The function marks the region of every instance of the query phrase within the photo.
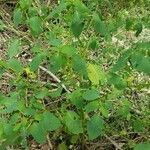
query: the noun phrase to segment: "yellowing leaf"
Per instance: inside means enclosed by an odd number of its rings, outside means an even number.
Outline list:
[[[28,77],[32,79],[35,79],[36,78],[36,74],[35,73],[31,71],[29,67],[26,67],[24,70]]]
[[[88,71],[88,76],[93,85],[98,85],[100,81],[102,84],[106,79],[105,74],[101,68],[97,65],[91,64],[89,64],[87,69]]]

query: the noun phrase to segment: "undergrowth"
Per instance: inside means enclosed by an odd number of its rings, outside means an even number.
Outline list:
[[[57,149],[61,150],[72,149],[105,149],[107,150],[118,149],[150,150],[149,137],[150,116],[149,105],[149,85],[150,63],[150,36],[142,36],[144,32],[149,32],[150,20],[149,0],[143,0],[137,1],[131,0],[127,1],[123,0],[90,0],[86,1],[76,0],[45,1],[39,0],[16,0],[12,1],[0,1],[0,33],[1,41],[0,75],[1,88],[0,99],[0,149],[31,149],[31,144],[33,140],[38,145],[48,144],[47,149]]]

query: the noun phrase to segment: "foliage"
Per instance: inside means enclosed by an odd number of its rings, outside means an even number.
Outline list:
[[[106,134],[112,136],[116,134],[122,138],[123,136],[126,141],[123,146],[124,150],[135,147],[136,150],[143,148],[148,149],[149,145],[147,139],[149,115],[146,95],[143,100],[136,97],[137,93],[148,88],[148,81],[140,83],[136,78],[138,74],[148,79],[150,74],[150,41],[131,43],[130,49],[115,47],[112,38],[120,28],[126,32],[133,31],[135,36],[139,37],[145,26],[149,26],[149,22],[142,16],[144,13],[139,17],[131,16],[129,13],[133,5],[138,6],[137,1],[123,1],[122,6],[118,0],[105,1],[93,0],[86,1],[76,0],[61,0],[48,5],[43,1],[23,0],[19,0],[15,6],[13,14],[11,30],[18,35],[9,41],[6,57],[0,60],[0,73],[1,81],[4,74],[10,74],[9,85],[10,92],[0,92],[0,149],[5,149],[8,145],[21,146],[22,149],[28,147],[29,138],[33,138],[37,143],[42,144],[46,143],[48,135],[51,135],[52,140],[55,140],[66,134],[70,136],[69,142],[74,141],[73,144],[96,140],[100,140]],[[131,136],[130,138],[130,132],[139,135],[143,135],[145,143],[137,144]],[[0,20],[0,31],[8,30],[6,21]],[[22,59],[22,53],[29,54],[31,58],[27,58],[25,64]],[[142,10],[149,5],[144,5],[150,2],[141,0]],[[65,140],[58,147],[66,149]],[[26,45],[30,46],[28,50],[23,50]],[[96,60],[92,54],[98,55]],[[44,78],[50,75],[52,79]],[[42,70],[41,66],[45,66],[45,70]],[[25,27],[26,31],[22,31]],[[140,102],[135,101],[140,100]]]

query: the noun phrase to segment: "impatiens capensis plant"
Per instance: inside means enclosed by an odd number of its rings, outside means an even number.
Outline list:
[[[56,149],[60,150],[75,149],[100,149],[111,150],[115,149],[126,150],[150,150],[150,136],[149,138],[150,116],[149,102],[150,66],[150,12],[149,8],[150,4],[149,0],[130,1],[120,0],[55,0],[21,0],[5,1],[1,0],[0,5],[0,89],[0,150],[15,149],[23,150],[32,148],[33,143],[42,149],[45,144],[47,149]]]

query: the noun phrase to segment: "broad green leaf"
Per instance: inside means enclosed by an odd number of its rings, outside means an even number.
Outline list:
[[[71,57],[75,55],[76,55],[77,51],[73,46],[69,45],[62,45],[64,46],[60,47],[59,51],[60,49],[60,53],[61,52],[66,55],[66,56]]]
[[[40,64],[41,64],[45,57],[45,55],[41,54],[39,54],[34,57],[33,58],[31,62],[30,63],[30,67],[31,71],[37,71],[37,69],[38,69]]]
[[[60,87],[58,88],[53,91],[49,93],[49,96],[53,98],[56,98],[62,95],[62,91],[63,89],[64,88]]]
[[[37,16],[36,16],[29,18],[28,22],[31,32],[34,36],[37,36],[43,32],[42,24],[42,20]]]
[[[99,102],[97,101],[93,101],[89,103],[85,106],[86,113],[87,112],[88,113],[94,111],[96,111],[99,107]]]
[[[13,100],[11,99],[11,100],[9,99],[10,102],[8,102],[7,106],[6,106],[6,111],[4,112],[11,113],[18,110],[18,103],[17,100]],[[11,103],[10,103],[11,102]]]
[[[12,113],[12,112],[17,110],[18,108],[17,94],[13,93],[11,93],[10,97],[4,97],[1,101],[2,104],[6,107],[4,112],[8,113]]]
[[[95,114],[95,115],[91,117],[89,121],[87,123],[87,132],[90,140],[94,140],[95,139],[99,136],[102,135],[104,127],[104,121],[103,120],[99,115]]]
[[[131,56],[131,61],[133,68],[134,68],[138,71],[143,72],[147,74],[150,74],[150,57],[146,57],[142,55],[144,54],[140,53],[136,53]]]
[[[13,39],[15,40],[12,40],[8,48],[8,54],[9,58],[11,58],[15,56],[19,53],[21,48],[20,45],[20,41],[17,39]]]
[[[99,85],[100,81],[102,83],[106,81],[106,76],[104,72],[98,65],[90,64],[89,64],[87,68],[88,74],[88,76],[93,85]]]
[[[144,57],[142,53],[138,52],[137,52],[132,55],[131,56],[131,63],[133,68],[136,68],[140,63],[143,57]]]
[[[136,145],[134,148],[134,150],[150,150],[150,143],[148,142],[144,142],[146,143],[141,143]]]
[[[10,124],[17,123],[20,118],[21,118],[20,114],[16,112],[16,113],[13,114],[10,119]]]
[[[132,18],[127,18],[126,21],[126,26],[125,27],[127,31],[133,28],[132,27],[132,26],[134,22],[133,22]]]
[[[53,18],[54,17],[55,18],[60,15],[63,10],[65,10],[67,5],[66,4],[64,1],[61,1],[59,5],[55,7],[52,11],[47,17],[47,19]]]
[[[93,89],[89,90],[90,89],[86,90],[83,94],[83,98],[88,101],[94,100],[99,98],[99,92],[97,90]]]
[[[58,38],[54,32],[48,32],[47,31],[46,36],[50,45],[58,47],[59,46],[63,43],[62,42],[60,38]]]
[[[42,90],[41,88],[39,92],[38,90],[36,94],[35,92],[35,97],[39,99],[43,99],[44,97],[48,96],[48,92],[49,93],[47,88],[42,88]]]
[[[130,113],[132,105],[128,100],[123,100],[122,103],[121,107],[118,109],[118,114],[127,119],[131,119],[128,117],[130,117]]]
[[[141,24],[140,22],[136,24],[134,28],[136,31],[135,36],[138,37],[141,32],[142,32],[143,28],[142,22]]]
[[[109,113],[108,109],[104,106],[102,106],[104,105],[100,106],[100,110],[103,116],[107,118],[108,118]]]
[[[144,41],[140,42],[137,42],[136,45],[137,49],[142,49],[148,51],[150,53],[150,41]],[[150,54],[149,54],[149,55],[150,55]]]
[[[74,1],[75,9],[83,15],[86,15],[90,12],[87,6],[85,6],[85,4],[80,0],[76,0]]]
[[[23,20],[21,19],[23,19],[22,16],[23,18],[21,9],[17,8],[19,9],[15,9],[13,16],[13,20],[15,25],[17,26],[22,23]]]
[[[43,124],[37,123],[33,123],[30,128],[30,132],[33,137],[38,143],[42,144],[46,142],[46,131],[42,125]]]
[[[38,102],[36,101],[38,100],[32,99],[32,105],[35,110],[43,110],[44,108],[43,104],[39,102],[41,102],[42,101]]]
[[[84,25],[83,20],[81,18],[80,14],[76,11],[73,17],[71,25],[71,30],[74,35],[74,36],[78,38],[80,35],[83,29]]]
[[[20,0],[19,3],[22,9],[28,9],[30,6],[32,2],[32,0]]]
[[[48,9],[47,5],[42,5],[41,8],[41,14],[43,18],[46,18],[48,16],[49,12],[49,7]]]
[[[7,143],[9,143],[11,145],[16,143],[18,139],[18,137],[17,132],[13,131],[13,126],[9,123],[7,123],[3,122],[4,135],[3,133],[4,137],[4,139],[6,139]]]
[[[62,43],[60,39],[54,38],[56,39],[49,39],[49,44],[53,46],[60,46]]]
[[[61,123],[59,119],[53,114],[49,112],[47,112],[47,111],[42,114],[42,120],[40,121],[42,125],[43,124],[44,129],[48,131],[53,131],[61,127]]]
[[[36,45],[35,43],[31,49],[31,52],[35,53],[33,54],[41,53],[42,50],[41,45],[40,43],[36,43]]]
[[[60,54],[58,55],[53,55],[50,59],[50,63],[49,67],[51,71],[52,69],[52,73],[53,71],[54,73],[58,71],[64,67],[66,65],[67,61],[66,57]]]
[[[129,58],[132,54],[134,51],[135,50],[129,49],[123,53],[118,59],[115,65],[113,66],[112,71],[115,72],[120,71],[120,70],[125,68],[127,64]]]
[[[108,83],[111,84],[113,84],[117,89],[122,90],[125,88],[126,88],[127,84],[125,80],[124,80],[119,76],[116,74],[112,74],[114,73],[110,74],[110,78],[108,79]]]
[[[18,74],[19,73],[23,71],[23,68],[21,63],[16,59],[13,59],[13,58],[9,60],[8,63],[8,67],[14,71],[14,72]]]
[[[88,48],[93,49],[91,50],[95,50],[98,46],[97,40],[94,38],[92,38],[89,43]]]
[[[93,23],[95,31],[101,34],[101,36],[104,36],[107,40],[109,36],[110,36],[106,25],[104,22],[104,21],[101,20],[98,14],[94,13],[93,16]]]
[[[73,111],[68,111],[64,119],[65,121],[65,123],[68,129],[71,133],[76,134],[83,133],[83,129],[82,122],[79,118],[79,116]]]
[[[30,116],[34,116],[36,113],[36,109],[30,108],[25,108],[23,113],[25,114],[23,115]]]
[[[38,14],[38,8],[33,7],[29,7],[28,12],[29,17],[37,16]]]
[[[109,110],[112,110],[113,107],[111,106],[113,106],[111,101],[106,101],[104,102],[100,102],[100,109],[99,109],[104,117],[108,118],[109,116]],[[116,97],[117,97],[117,96],[116,95]]]
[[[4,131],[3,129],[5,137],[6,138],[8,143],[11,144],[14,142],[15,138],[15,136],[16,136],[14,131],[13,130],[13,126],[12,125],[8,123],[4,123],[3,126]]]
[[[82,58],[80,57],[82,56],[76,55],[73,57],[72,64],[73,62],[73,67],[74,71],[75,71],[84,76],[87,76],[87,69],[86,66],[87,68],[85,60]]]
[[[79,108],[83,108],[84,104],[84,99],[82,97],[82,93],[80,89],[78,89],[74,91],[70,94],[69,95],[68,97],[73,104],[77,107]]]
[[[149,74],[150,74],[150,57],[143,57],[141,61],[140,60],[140,64],[135,68],[139,71],[142,72]]]

